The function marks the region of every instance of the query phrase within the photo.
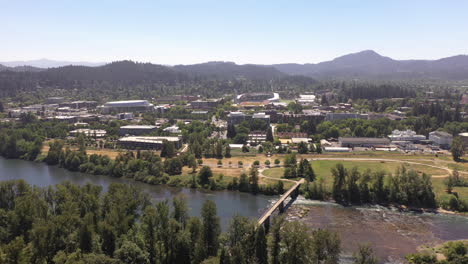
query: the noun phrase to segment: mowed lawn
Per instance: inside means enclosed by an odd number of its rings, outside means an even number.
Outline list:
[[[389,174],[394,174],[398,168],[405,164],[405,163],[391,162],[369,161],[345,161],[323,160],[319,160],[317,161],[312,161],[312,166],[317,177],[323,178],[326,186],[331,188],[332,180],[332,176],[331,169],[335,167],[339,163],[343,164],[344,167],[348,169],[355,167],[362,173],[369,169],[372,171],[383,171]],[[448,175],[448,171],[423,165],[406,164],[405,165],[407,169],[413,169],[420,173],[426,173],[430,175],[435,175],[432,179],[434,186],[434,190],[438,195],[446,190],[443,183],[444,177]],[[274,178],[281,178],[284,172],[284,168],[272,168],[263,170],[263,175]],[[456,188],[456,189],[462,197],[468,197],[468,188]]]

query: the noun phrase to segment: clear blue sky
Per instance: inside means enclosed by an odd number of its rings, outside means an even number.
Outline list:
[[[114,0],[0,0],[0,12],[1,16],[0,33],[1,38],[0,61],[23,60],[46,58],[59,60],[104,62],[127,59],[165,64],[186,64],[217,60],[264,64],[288,62],[313,63],[331,59],[338,56],[367,49],[372,49],[383,55],[398,59],[433,59],[459,54],[468,54],[468,0],[437,1],[427,0],[342,0],[266,1],[222,0],[212,1],[198,0],[188,1],[168,0],[164,1]]]

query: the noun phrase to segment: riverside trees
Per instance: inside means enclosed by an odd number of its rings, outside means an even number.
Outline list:
[[[403,166],[398,169],[393,176],[380,171],[370,171],[360,172],[357,168],[347,169],[342,164],[338,164],[332,169],[333,181],[331,196],[336,202],[344,204],[363,204],[367,203],[374,204],[387,204],[392,203],[402,205],[417,207],[433,208],[437,207],[431,181],[429,175],[425,174],[419,175],[415,170],[408,170]],[[319,181],[306,185],[305,194],[306,197],[318,199],[327,199],[328,195],[323,186],[323,182]]]
[[[152,204],[148,195],[129,185],[112,183],[106,193],[102,193],[102,187],[89,184],[82,186],[66,183],[47,188],[33,187],[21,180],[0,182],[0,263],[102,263],[106,264],[141,263],[145,264],[160,263],[201,263],[208,258],[216,263],[259,263],[263,264],[274,263],[276,259],[282,263],[337,263],[340,250],[340,241],[335,233],[319,230],[309,233],[302,224],[282,221],[276,221],[269,235],[249,219],[239,216],[233,218],[226,234],[221,235],[220,222],[215,203],[207,199],[202,208],[201,218],[188,216],[187,203],[183,197],[173,198],[173,209],[167,201]]]

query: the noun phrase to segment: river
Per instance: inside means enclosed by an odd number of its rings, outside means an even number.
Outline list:
[[[343,258],[349,260],[353,253],[358,249],[358,245],[367,243],[371,244],[376,254],[382,263],[403,263],[405,255],[416,252],[418,246],[425,245],[432,246],[450,240],[468,239],[468,217],[456,215],[425,213],[400,212],[379,206],[357,207],[358,206],[344,207],[334,203],[306,200],[300,196],[288,212],[288,219],[301,221],[312,229],[325,228],[339,233],[342,242]],[[301,220],[296,216],[300,211],[309,210]]]
[[[370,207],[344,207],[331,203],[312,201],[300,197],[288,211],[289,218],[294,219],[295,211],[305,208],[310,211],[300,220],[312,228],[326,228],[338,232],[341,238],[345,261],[356,250],[359,243],[371,243],[377,255],[382,262],[400,263],[405,255],[415,251],[418,246],[424,244],[436,244],[447,240],[468,239],[468,217],[452,215],[432,214],[403,213],[376,206]],[[213,200],[217,205],[218,213],[224,231],[227,227],[231,217],[237,214],[256,219],[270,204],[274,203],[277,197],[227,191],[220,191],[216,192],[164,186],[155,186],[127,179],[119,179],[106,176],[97,176],[68,171],[60,168],[32,162],[19,160],[7,160],[0,157],[0,180],[23,179],[31,184],[43,187],[69,181],[78,184],[84,184],[88,182],[102,186],[105,191],[110,184],[114,182],[136,185],[151,196],[155,201],[168,200],[177,195],[182,194],[187,196],[191,215],[198,216],[203,202],[207,199]]]
[[[214,201],[217,206],[217,211],[220,218],[223,231],[227,227],[231,218],[237,214],[252,218],[258,218],[268,206],[277,197],[261,195],[254,195],[247,193],[228,191],[209,191],[186,188],[180,188],[158,185],[151,185],[139,182],[129,179],[115,178],[107,176],[101,176],[85,174],[77,172],[71,172],[67,170],[53,166],[48,166],[43,163],[38,163],[21,160],[15,160],[5,159],[0,157],[0,180],[23,179],[30,184],[42,187],[58,184],[67,181],[77,184],[82,185],[90,183],[102,186],[105,192],[111,183],[120,183],[131,184],[137,186],[150,195],[154,201],[170,200],[177,195],[183,195],[187,197],[190,215],[195,216],[199,216],[204,201],[208,199]]]

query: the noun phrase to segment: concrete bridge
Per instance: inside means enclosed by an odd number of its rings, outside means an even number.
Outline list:
[[[284,193],[276,203],[272,206],[260,217],[258,221],[258,225],[264,225],[265,231],[268,232],[270,224],[270,219],[272,214],[274,213],[276,209],[278,209],[280,214],[284,212],[285,208],[284,202],[289,196],[293,200],[295,200],[299,194],[299,190],[300,186],[304,183],[304,179],[301,179],[301,180],[295,183],[288,191]]]

